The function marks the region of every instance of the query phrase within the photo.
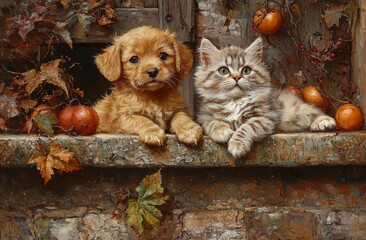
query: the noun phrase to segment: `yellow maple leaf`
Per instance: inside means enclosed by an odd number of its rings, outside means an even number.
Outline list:
[[[59,174],[63,172],[70,172],[79,170],[83,169],[82,167],[74,157],[74,152],[68,150],[62,147],[58,142],[55,141],[50,144],[48,155],[46,152],[45,146],[41,144],[38,144],[36,153],[32,155],[28,163],[31,164],[37,163],[37,169],[39,170],[44,181],[45,186],[55,173],[53,169],[57,169]]]

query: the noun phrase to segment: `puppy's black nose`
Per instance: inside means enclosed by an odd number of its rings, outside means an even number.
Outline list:
[[[156,68],[151,68],[147,69],[146,73],[147,73],[149,77],[154,78],[156,77],[159,72],[158,68],[154,67]]]

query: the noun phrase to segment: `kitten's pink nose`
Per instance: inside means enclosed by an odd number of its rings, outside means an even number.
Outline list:
[[[231,74],[231,77],[237,82],[240,80],[241,76],[241,74]]]

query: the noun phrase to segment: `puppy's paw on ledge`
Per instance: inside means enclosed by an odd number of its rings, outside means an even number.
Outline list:
[[[165,133],[162,129],[158,128],[160,129],[149,130],[151,131],[145,131],[139,135],[142,142],[143,142],[148,145],[155,146],[164,146],[166,141],[166,137]]]

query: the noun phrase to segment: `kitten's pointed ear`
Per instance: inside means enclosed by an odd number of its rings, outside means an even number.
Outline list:
[[[201,41],[200,50],[199,48],[200,54],[200,58],[202,63],[206,66],[210,63],[211,57],[211,56],[219,51],[214,45],[212,42],[205,38],[204,37]]]
[[[263,50],[263,41],[261,37],[258,37],[251,45],[247,47],[245,51],[247,55],[248,55],[252,58],[260,59],[262,58]]]

